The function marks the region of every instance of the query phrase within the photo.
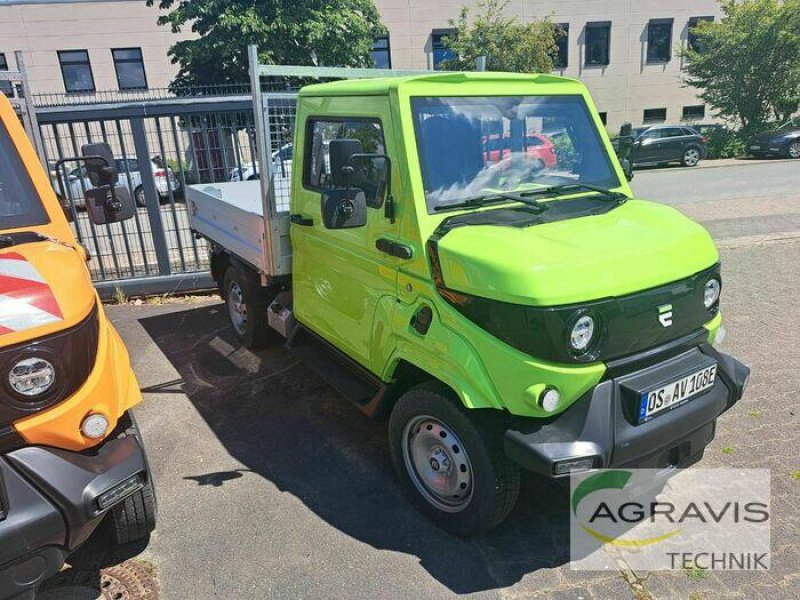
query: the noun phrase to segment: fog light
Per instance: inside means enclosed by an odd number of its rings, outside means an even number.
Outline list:
[[[713,278],[705,283],[704,294],[704,306],[709,309],[719,300],[721,288],[720,280]]]
[[[141,476],[137,474],[115,486],[102,494],[97,499],[97,504],[101,510],[108,508],[112,506],[132,493],[137,490],[142,486],[142,480]]]
[[[560,394],[555,388],[546,388],[540,398],[540,404],[543,409],[548,412],[552,412],[557,409],[560,401]]]
[[[107,418],[100,414],[91,414],[85,418],[81,425],[81,430],[84,436],[93,439],[98,439],[105,436],[109,428],[109,422]]]
[[[595,462],[593,457],[589,457],[587,458],[579,458],[560,461],[555,463],[554,468],[554,474],[559,475],[570,473],[591,470]]]

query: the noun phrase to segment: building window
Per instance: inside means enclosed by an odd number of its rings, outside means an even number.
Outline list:
[[[4,81],[0,81],[0,92],[8,96],[13,96],[13,82],[2,80]],[[0,53],[0,71],[9,71],[9,69],[6,57],[4,53]]]
[[[559,24],[554,24],[554,28],[556,47],[556,52],[553,58],[553,65],[554,69],[565,69],[568,65],[568,52],[569,30],[569,23],[561,23]]]
[[[444,44],[444,39],[455,35],[457,30],[453,29],[433,29],[431,36],[431,44],[433,56],[433,68],[436,70],[441,70],[441,63],[447,60],[451,60],[456,58],[456,54]]]
[[[666,120],[667,108],[654,108],[652,109],[645,109],[643,115],[643,123],[656,123],[665,122]]]
[[[378,37],[374,39],[371,55],[376,68],[387,69],[391,69],[391,63],[390,42],[388,34]]]
[[[598,65],[603,66],[608,65],[610,61],[610,42],[611,22],[592,22],[586,24],[585,31],[585,65],[594,66]]]
[[[700,54],[702,54],[705,50],[704,44],[698,40],[697,36],[693,33],[693,29],[702,22],[714,22],[714,16],[702,16],[700,17],[690,17],[688,24],[688,33],[687,44],[690,49]]]
[[[607,125],[607,112],[599,112],[599,116],[601,121],[603,125]]]
[[[705,118],[705,105],[694,105],[692,106],[684,106],[682,110],[682,120],[687,121],[701,120]]]
[[[112,49],[112,53],[118,84],[120,90],[127,90],[148,89],[142,53],[140,48],[124,48],[122,49]]]
[[[66,92],[70,93],[89,92],[95,92],[95,85],[91,67],[87,50],[70,50],[68,51],[59,51],[58,56],[60,64]]]
[[[669,62],[671,58],[673,19],[651,19],[648,24],[647,41],[647,63],[660,63]]]

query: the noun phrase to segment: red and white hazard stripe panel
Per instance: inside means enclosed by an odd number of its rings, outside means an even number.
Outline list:
[[[24,330],[63,320],[63,315],[49,285],[45,281],[37,269],[21,255],[13,252],[0,255],[0,335],[11,332]]]

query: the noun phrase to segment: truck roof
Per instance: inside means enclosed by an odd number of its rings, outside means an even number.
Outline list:
[[[387,95],[391,90],[409,87],[422,87],[428,84],[463,84],[472,85],[505,83],[509,84],[562,85],[577,93],[585,89],[583,84],[574,79],[548,74],[536,74],[493,72],[423,72],[419,74],[391,77],[360,79],[349,79],[309,85],[301,89],[300,96]]]

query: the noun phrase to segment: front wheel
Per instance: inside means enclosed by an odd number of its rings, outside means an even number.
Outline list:
[[[800,140],[791,143],[788,148],[787,153],[790,158],[795,159],[800,159]]]
[[[427,383],[409,390],[399,399],[392,412],[389,427],[389,440],[392,459],[403,489],[410,501],[444,530],[462,536],[479,534],[499,525],[514,507],[519,493],[520,481],[519,469],[505,457],[502,445],[502,428],[492,423],[497,414],[472,414],[462,406],[450,389],[440,383]]]
[[[112,509],[112,518],[114,539],[117,544],[122,545],[145,539],[154,530],[156,522],[156,499],[151,477],[148,473],[148,479],[143,488],[131,495]]]
[[[682,160],[682,164],[687,167],[693,167],[697,165],[700,161],[701,157],[701,153],[699,149],[695,147],[689,147],[684,153]]]

